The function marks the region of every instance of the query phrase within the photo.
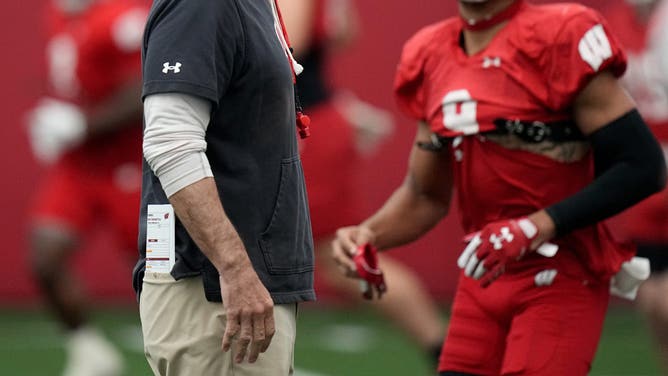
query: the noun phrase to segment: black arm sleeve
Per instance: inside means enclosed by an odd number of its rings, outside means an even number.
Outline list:
[[[579,192],[547,208],[547,212],[555,222],[558,236],[576,229],[595,224],[624,210],[652,194],[661,190],[666,185],[666,166],[662,150],[637,111],[632,110],[589,136],[593,151],[596,176],[595,180]]]

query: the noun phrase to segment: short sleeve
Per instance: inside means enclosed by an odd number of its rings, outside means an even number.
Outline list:
[[[205,98],[217,105],[219,100],[225,93],[231,80],[235,65],[242,53],[243,30],[236,5],[235,0],[156,0],[149,16],[144,37],[144,51],[143,70],[144,80],[142,97],[158,93],[175,92],[193,95]]]
[[[585,87],[594,76],[603,71],[609,71],[617,77],[622,76],[626,69],[626,56],[617,40],[612,34],[605,20],[596,12],[590,9],[582,7],[575,7],[574,14],[565,14],[567,21],[563,23],[552,43],[549,42],[547,53],[543,55],[542,64],[548,75],[549,99],[549,106],[554,110],[562,110],[570,106],[579,92]]]
[[[426,120],[426,114],[425,110],[426,102],[426,93],[424,88],[426,49],[431,33],[431,28],[426,28],[417,33],[405,43],[396,72],[394,83],[394,90],[395,98],[400,109],[409,116],[417,120]]]

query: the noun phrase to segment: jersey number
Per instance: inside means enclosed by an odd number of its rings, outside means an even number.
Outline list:
[[[598,71],[603,62],[612,56],[612,51],[609,41],[601,24],[597,24],[587,31],[579,42],[578,48],[581,58],[591,66],[594,71]]]
[[[443,120],[444,126],[448,129],[465,134],[473,134],[479,132],[479,125],[477,121],[477,102],[473,100],[469,92],[465,89],[461,89],[448,92],[444,97],[442,102]]]

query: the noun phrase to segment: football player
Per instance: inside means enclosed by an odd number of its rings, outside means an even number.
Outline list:
[[[91,0],[53,0],[49,10],[47,26],[49,33],[46,51],[48,71],[48,96],[41,99],[29,115],[29,135],[34,155],[48,166],[47,174],[37,190],[31,215],[30,236],[34,274],[49,306],[67,331],[67,362],[63,374],[84,376],[117,375],[122,374],[123,362],[120,354],[103,335],[88,323],[85,296],[70,267],[71,258],[81,246],[87,232],[97,224],[102,223],[118,235],[119,243],[127,252],[120,255],[131,261],[136,257],[137,217],[141,182],[141,142],[142,122],[140,52],[144,24],[148,13],[148,5],[139,0],[96,1]],[[99,255],[99,272],[104,274],[104,262],[112,257],[118,258],[119,254]]]
[[[606,9],[606,17],[610,23],[618,32],[620,41],[628,53],[628,68],[622,82],[636,102],[639,111],[647,121],[650,128],[663,146],[664,154],[668,153],[668,45],[666,41],[668,37],[668,2],[664,0],[628,0],[617,2]],[[624,225],[630,237],[638,246],[638,256],[647,257],[651,262],[652,275],[650,279],[641,285],[637,298],[639,307],[646,315],[651,326],[651,330],[657,341],[664,370],[668,373],[668,303],[665,298],[668,293],[668,205],[668,191],[664,190],[633,208],[622,217]]]
[[[440,375],[501,375],[582,376],[588,373],[598,343],[610,293],[612,279],[634,255],[635,248],[616,242],[602,221],[665,187],[665,163],[661,149],[618,80],[626,69],[626,57],[604,19],[593,10],[573,3],[534,6],[522,0],[459,0],[459,16],[423,28],[405,44],[396,77],[395,91],[400,107],[419,122],[405,180],[379,211],[357,226],[338,229],[333,256],[351,276],[356,274],[352,256],[359,245],[370,242],[382,250],[412,241],[434,226],[448,211],[452,188],[457,189],[462,226],[470,235],[458,261],[461,273],[439,367]],[[637,286],[626,283],[619,287],[625,292]]]
[[[341,276],[331,257],[331,242],[337,227],[360,221],[361,194],[354,178],[363,157],[373,152],[378,144],[391,131],[392,121],[388,114],[361,101],[352,95],[330,87],[325,66],[330,51],[343,48],[354,38],[357,29],[354,5],[350,0],[286,0],[279,2],[296,56],[305,69],[298,81],[299,99],[318,133],[301,145],[301,156],[308,191],[316,257],[321,277],[331,286],[351,297],[361,298],[358,283]],[[384,254],[381,261],[384,272],[391,286],[386,295],[373,305],[408,334],[430,358],[436,360],[440,351],[444,327],[437,308],[416,273]]]

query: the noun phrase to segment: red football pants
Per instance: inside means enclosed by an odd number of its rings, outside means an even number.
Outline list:
[[[545,269],[530,268],[519,272],[505,274],[486,289],[481,288],[478,282],[461,274],[448,331],[439,365],[439,371],[455,371],[488,376],[508,375],[573,376],[585,376],[589,371],[600,336],[609,298],[609,284],[576,276],[581,273],[568,274],[559,269],[551,285],[538,285],[536,275]]]

